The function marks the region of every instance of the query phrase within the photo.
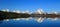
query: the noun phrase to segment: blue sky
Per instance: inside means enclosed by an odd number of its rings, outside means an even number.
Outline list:
[[[11,10],[9,11],[18,10],[23,11],[27,10],[31,12],[31,11],[35,11],[40,8],[47,12],[57,11],[60,12],[60,0],[0,0],[0,10],[7,9]],[[35,26],[39,27],[37,26],[42,27],[46,27],[44,26],[49,27],[56,27],[60,26],[60,20],[54,21],[46,20],[42,23],[37,23],[36,21],[32,20],[28,21],[29,22],[25,21],[15,21],[3,22],[4,23],[0,24],[1,26],[0,27],[17,27],[15,26],[20,27],[28,26],[29,27],[29,26],[32,27],[30,26],[37,27]]]
[[[18,10],[25,11],[23,10],[35,11],[40,8],[42,8],[44,11],[49,12],[54,10],[55,11],[59,11],[60,9],[60,0],[0,0],[0,10],[3,9],[9,9],[13,11],[14,10]]]

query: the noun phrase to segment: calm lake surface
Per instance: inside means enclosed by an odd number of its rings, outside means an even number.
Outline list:
[[[32,20],[27,21],[25,20],[17,20],[19,21],[16,20],[4,21],[0,24],[0,27],[60,27],[60,20],[53,21],[49,20],[44,20],[44,21],[40,23],[32,19]]]

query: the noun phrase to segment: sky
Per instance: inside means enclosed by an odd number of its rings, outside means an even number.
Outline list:
[[[48,12],[53,11],[59,11],[60,7],[60,0],[0,0],[0,10],[7,9],[12,10],[10,11],[16,10],[25,11],[26,10],[31,11],[35,11],[40,8],[47,12],[48,10]]]
[[[0,0],[0,10],[7,9],[9,9],[11,11],[15,10],[24,11],[29,10],[27,11],[34,12],[39,9],[43,9],[45,12],[49,12],[49,13],[53,11],[55,11],[60,12],[60,0]],[[26,22],[28,21],[15,21],[3,22],[4,23],[0,24],[0,27],[17,27],[15,26],[20,27],[26,27],[24,26],[29,27],[37,27],[35,26],[40,27],[58,27],[60,24],[60,20],[54,21],[46,20],[42,23],[39,23],[33,20],[29,20],[31,21]]]

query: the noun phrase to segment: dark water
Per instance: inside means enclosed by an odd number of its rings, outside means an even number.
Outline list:
[[[17,20],[13,21],[15,20],[11,20],[9,21],[3,21],[0,25],[0,27],[60,27],[60,20],[53,21],[49,20],[45,20],[41,23],[38,22],[34,20],[31,20],[27,21],[23,20],[15,21]]]

